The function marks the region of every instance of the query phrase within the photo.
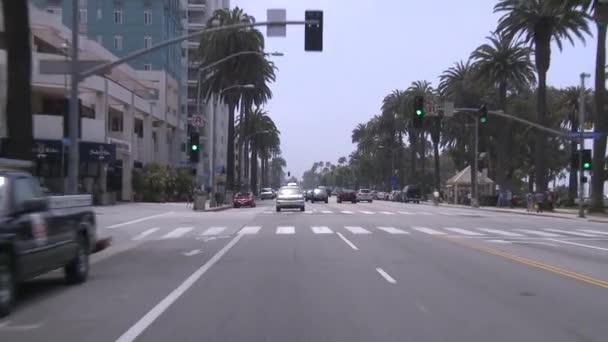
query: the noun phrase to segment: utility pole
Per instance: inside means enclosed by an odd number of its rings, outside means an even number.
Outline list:
[[[578,216],[584,219],[585,215],[583,203],[584,202],[583,198],[584,194],[583,183],[582,181],[584,176],[583,163],[583,152],[585,143],[584,140],[584,124],[585,114],[584,116],[585,108],[585,78],[591,75],[584,73],[580,74],[581,81],[579,99],[579,107],[578,111],[579,117],[579,136],[578,167],[579,171],[578,180],[578,196],[579,200],[578,207]]]
[[[78,139],[79,125],[78,90],[79,79],[78,64],[79,36],[79,0],[74,0],[72,3],[72,31],[71,58],[71,80],[70,99],[68,123],[69,133],[69,149],[68,172],[68,176],[67,193],[73,195],[78,193],[79,169],[79,143]]]
[[[474,152],[473,165],[471,166],[472,194],[471,202],[471,206],[475,207],[479,207],[478,194],[478,168],[477,170],[478,162],[478,151],[479,129],[479,118],[475,117],[474,134]]]

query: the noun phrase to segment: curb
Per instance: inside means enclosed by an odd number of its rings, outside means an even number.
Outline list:
[[[222,211],[230,209],[232,209],[232,206],[230,205],[226,205],[224,206],[216,207],[212,208],[204,209],[206,210],[198,211],[199,212],[215,212]]]
[[[579,218],[575,217],[548,214],[544,214],[524,211],[507,211],[498,209],[494,209],[490,207],[482,207],[476,208],[468,206],[458,205],[447,205],[447,207],[458,208],[463,208],[477,210],[495,212],[506,213],[511,214],[532,216],[556,218],[574,220]],[[608,221],[597,220],[591,222],[597,222],[604,223]],[[429,203],[421,202],[422,204],[429,205],[433,205]],[[567,213],[562,215],[568,215]]]

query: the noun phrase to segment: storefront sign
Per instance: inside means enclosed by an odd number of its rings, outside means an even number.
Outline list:
[[[60,140],[41,140],[37,139],[33,141],[33,146],[32,150],[37,159],[44,159],[48,157],[60,157],[62,149],[62,145]]]
[[[100,162],[109,163],[113,162],[116,158],[116,146],[112,144],[97,143],[89,142],[80,142],[79,146],[80,158],[81,162],[93,162],[97,161]]]

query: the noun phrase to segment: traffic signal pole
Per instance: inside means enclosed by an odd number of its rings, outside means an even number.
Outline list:
[[[473,164],[471,168],[472,176],[472,189],[471,207],[479,207],[478,194],[478,152],[479,130],[479,119],[475,117],[474,134],[474,157]]]
[[[584,194],[583,183],[582,181],[584,176],[583,161],[583,153],[585,141],[584,140],[584,123],[585,115],[584,117],[585,87],[585,78],[591,75],[584,73],[580,73],[581,82],[579,98],[579,106],[578,110],[579,118],[579,138],[578,167],[579,171],[578,180],[578,196],[579,200],[578,207],[578,215],[581,219],[585,217],[585,213],[583,204],[584,200],[583,198]]]

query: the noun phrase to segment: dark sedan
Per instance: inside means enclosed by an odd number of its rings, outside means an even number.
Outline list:
[[[337,195],[337,201],[338,203],[342,203],[344,201],[348,202],[357,203],[357,193],[353,190],[342,189]]]
[[[328,203],[328,199],[329,197],[328,193],[325,188],[316,188],[318,189],[314,189],[311,199],[311,203],[313,203],[316,201],[322,201],[326,203]]]

